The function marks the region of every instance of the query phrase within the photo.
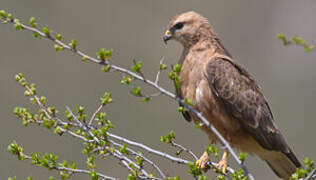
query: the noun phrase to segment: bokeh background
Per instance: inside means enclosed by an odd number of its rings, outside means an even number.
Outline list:
[[[99,48],[114,48],[113,62],[128,68],[132,63],[132,59],[142,60],[144,64],[144,72],[147,77],[154,77],[161,57],[165,57],[167,64],[176,64],[181,52],[181,45],[174,42],[164,45],[162,37],[169,20],[177,14],[190,10],[197,11],[208,18],[225,46],[235,58],[245,65],[256,78],[262,87],[271,107],[278,125],[300,160],[307,156],[316,159],[315,127],[316,75],[316,52],[305,53],[303,49],[295,46],[285,47],[276,37],[277,33],[282,32],[289,36],[298,35],[315,44],[316,32],[316,1],[312,0],[299,1],[295,0],[267,0],[263,1],[243,0],[197,0],[193,1],[167,0],[135,0],[131,1],[115,0],[56,0],[52,1],[46,0],[1,0],[1,8],[12,13],[26,23],[31,16],[36,17],[40,26],[49,25],[54,32],[59,32],[68,40],[74,38],[78,39],[78,47],[93,56]],[[25,128],[12,112],[15,105],[32,107],[23,95],[24,90],[14,81],[14,75],[19,72],[24,73],[27,79],[38,84],[38,90],[40,94],[47,96],[49,104],[54,105],[63,113],[66,105],[70,106],[83,105],[91,115],[104,91],[113,92],[114,103],[105,109],[116,128],[113,132],[166,152],[175,153],[174,149],[159,141],[159,137],[172,130],[176,131],[177,142],[191,148],[196,154],[200,155],[208,143],[206,135],[199,130],[195,129],[193,124],[187,123],[176,110],[178,104],[165,97],[154,98],[148,105],[129,94],[130,88],[120,84],[121,75],[117,73],[109,74],[102,73],[99,66],[80,62],[80,58],[67,51],[56,53],[51,42],[33,38],[29,32],[16,32],[12,25],[0,24],[0,108],[1,119],[0,132],[0,180],[15,175],[20,180],[32,175],[34,179],[47,179],[49,175],[59,178],[55,172],[41,168],[30,166],[28,162],[21,162],[7,152],[7,146],[13,139],[24,146],[26,152],[55,152],[61,159],[72,160],[85,167],[85,157],[81,155],[82,143],[68,136],[59,137],[46,129],[33,126]],[[255,157],[249,157],[246,164],[257,179],[278,179],[264,162]],[[98,169],[106,174],[125,179],[128,172],[120,167],[116,160],[99,161]],[[190,179],[187,173],[187,168],[159,158],[155,158],[168,175],[179,175],[185,179]],[[173,87],[165,72],[161,80],[161,85],[173,91]],[[78,176],[73,179],[87,179],[87,176]]]

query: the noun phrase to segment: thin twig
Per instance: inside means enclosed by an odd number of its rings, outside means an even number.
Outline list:
[[[159,69],[156,75],[156,78],[154,83],[157,84],[159,83],[159,81],[161,70],[160,66],[162,65],[165,58],[163,57],[162,57],[159,64]]]
[[[150,160],[141,154],[136,152],[132,149],[127,147],[126,149],[134,155],[137,156],[141,157],[142,159],[153,166],[164,180],[166,178],[166,176],[158,166]],[[109,139],[108,141],[112,143],[114,145],[119,147],[123,147],[124,146],[120,144],[115,142],[115,141]]]
[[[141,76],[144,82],[146,83],[147,79],[145,77],[142,71],[140,69],[138,72]],[[133,62],[136,67],[136,65],[137,63],[135,59],[133,59]]]
[[[174,162],[176,162],[180,164],[187,164],[191,161],[189,161],[179,158],[175,157],[170,155],[157,150],[151,148],[143,144],[133,141],[127,139],[113,134],[108,132],[107,134],[108,136],[123,142],[127,144],[141,148],[145,150],[150,153],[161,156],[162,157],[166,158]]]
[[[178,148],[182,151],[186,152],[192,156],[195,161],[199,160],[198,159],[198,158],[190,149],[186,148],[183,146],[174,142],[175,141],[171,141],[170,144],[173,146]]]
[[[96,110],[93,114],[88,123],[88,126],[91,126],[96,116],[101,110],[104,106],[102,103]]]
[[[81,173],[88,174],[89,176],[90,172],[89,170],[81,169],[75,169],[64,167],[56,167],[56,169],[61,171],[64,170],[69,171],[75,173]],[[110,177],[103,174],[97,172],[97,174],[98,176],[103,178],[105,180],[116,180],[116,178]]]
[[[313,169],[312,172],[310,172],[308,176],[307,176],[305,180],[308,180],[312,178],[316,178],[316,169]]]

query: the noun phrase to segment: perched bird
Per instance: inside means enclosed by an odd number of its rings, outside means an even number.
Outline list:
[[[207,19],[195,12],[190,11],[179,15],[173,18],[169,24],[168,28],[163,37],[165,44],[168,40],[173,39],[181,43],[183,47],[183,51],[179,61],[182,66],[182,69],[179,75],[181,79],[180,87],[176,88],[176,92],[179,97],[189,99],[193,102],[193,106],[197,111],[201,112],[206,119],[215,126],[232,146],[244,152],[257,155],[269,165],[276,175],[283,179],[288,179],[301,165],[289,146],[275,123],[269,106],[258,84],[251,74],[228,53],[214,32]],[[206,169],[209,158],[207,152],[204,152],[200,159],[196,162],[202,169]],[[226,149],[218,165],[221,170],[226,171],[227,165],[228,152]],[[212,144],[219,141],[217,137],[206,127],[202,125],[201,129],[207,134]],[[198,122],[201,121],[194,114],[187,112],[182,112],[186,120]]]

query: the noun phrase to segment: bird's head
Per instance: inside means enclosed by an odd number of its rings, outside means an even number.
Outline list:
[[[163,36],[163,39],[166,44],[168,40],[169,40],[173,39],[179,42],[185,47],[191,46],[192,45],[199,41],[200,41],[201,38],[205,37],[210,36],[212,31],[210,26],[206,18],[195,12],[191,11],[190,12],[186,12],[176,16],[171,20],[165,33]]]

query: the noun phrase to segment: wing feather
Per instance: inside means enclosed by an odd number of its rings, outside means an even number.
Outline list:
[[[239,121],[243,128],[252,135],[257,142],[266,149],[271,150],[280,151],[286,154],[295,164],[299,164],[299,162],[291,151],[284,138],[274,122],[270,108],[254,78],[240,65],[229,59],[221,58],[217,57],[210,61],[206,67],[205,71],[205,75],[208,80],[212,91],[218,99],[219,98],[227,112],[230,115],[235,119]]]

